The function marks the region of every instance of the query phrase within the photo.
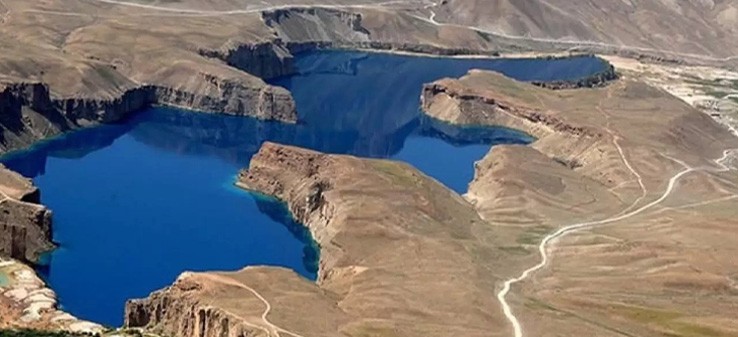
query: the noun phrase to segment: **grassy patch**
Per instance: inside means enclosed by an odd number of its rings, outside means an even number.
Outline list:
[[[560,311],[554,307],[548,304],[533,298],[529,298],[524,302],[524,306],[532,310],[536,310],[541,311],[539,310],[558,312],[562,312]]]
[[[725,98],[730,93],[725,91],[715,89],[714,87],[707,87],[703,88],[703,91],[706,95],[721,99]]]
[[[504,246],[502,247],[498,247],[499,250],[512,254],[517,255],[527,255],[531,252],[527,249],[522,246]]]
[[[4,330],[0,330],[0,337],[70,337],[93,336],[89,334],[84,334],[68,332],[64,331],[49,331],[26,329],[8,329]]]
[[[393,184],[408,186],[421,186],[422,180],[419,176],[406,166],[394,162],[381,160],[372,161],[372,166],[379,171],[385,176],[391,180]]]
[[[611,308],[618,314],[633,321],[648,325],[657,326],[665,331],[665,336],[678,337],[714,337],[725,336],[726,334],[712,328],[682,321],[679,320],[686,316],[678,312],[634,306],[618,305]]]
[[[524,233],[520,235],[519,235],[517,239],[516,238],[516,243],[520,244],[529,245],[533,245],[538,244],[541,240],[542,236],[540,235],[532,234],[528,233]]]
[[[516,242],[523,245],[535,245],[539,244],[543,237],[552,231],[550,227],[546,226],[539,225],[531,228],[517,237]]]
[[[361,327],[351,333],[351,335],[359,337],[401,337],[398,333],[394,328],[377,326],[378,327]]]

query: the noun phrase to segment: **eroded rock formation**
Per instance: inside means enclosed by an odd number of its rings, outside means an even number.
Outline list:
[[[40,204],[40,195],[38,190],[30,181],[16,173],[0,165],[0,234],[0,256],[5,256],[28,262],[35,262],[41,254],[53,248],[51,241],[51,212]]]

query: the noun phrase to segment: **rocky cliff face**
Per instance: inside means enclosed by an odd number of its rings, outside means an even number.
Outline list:
[[[256,88],[245,86],[241,83],[229,81],[218,81],[219,92],[211,94],[201,94],[169,87],[151,87],[154,99],[152,103],[195,110],[205,112],[213,112],[234,115],[255,117],[260,119],[271,120],[293,123],[297,121],[296,109],[294,101],[287,90],[279,87],[265,86]]]
[[[0,234],[0,256],[5,256],[28,262],[35,262],[42,253],[53,248],[51,241],[51,212],[39,203],[40,195],[38,189],[32,185],[30,181],[16,173],[0,165]]]
[[[50,93],[48,86],[41,83],[16,83],[6,85],[0,93],[0,149],[7,151],[28,146],[34,142],[76,128],[102,123],[109,123],[119,121],[134,112],[154,104],[159,104],[201,111],[250,116],[262,119],[289,122],[296,122],[296,111],[294,102],[288,91],[282,88],[270,86],[264,86],[256,88],[243,86],[239,83],[211,78],[220,89],[217,95],[204,94],[168,87],[147,85],[128,88],[109,98],[59,98]]]
[[[240,171],[237,186],[274,196],[282,200],[291,200],[286,204],[296,220],[307,225],[316,241],[320,243],[322,255],[320,262],[318,280],[324,280],[327,276],[324,271],[333,269],[336,262],[342,254],[341,249],[330,243],[332,237],[335,233],[335,228],[329,227],[329,221],[334,217],[335,206],[325,201],[324,194],[331,189],[331,182],[318,174],[321,168],[329,165],[331,158],[324,154],[311,151],[294,151],[290,148],[284,148],[268,144],[251,161],[255,163],[250,170]],[[289,194],[290,186],[285,186],[284,178],[279,175],[280,167],[285,163],[289,163],[289,169],[293,174],[303,180],[304,188],[293,191],[299,195]],[[289,181],[291,185],[296,181]]]
[[[115,97],[105,99],[97,98],[59,98],[47,97],[53,104],[53,109],[57,110],[67,119],[71,122],[77,125],[85,125],[99,123],[109,123],[118,121],[126,117],[131,113],[144,108],[157,101],[155,93],[150,86],[143,86],[139,87],[135,87],[125,90],[119,95]],[[51,111],[48,109],[44,109],[46,112]]]
[[[545,88],[555,90],[570,89],[591,88],[602,87],[618,79],[618,75],[613,65],[608,63],[605,70],[600,71],[586,77],[577,79],[569,80],[543,81],[536,81],[530,82],[534,85]]]
[[[421,106],[428,114],[437,119],[457,124],[474,124],[479,125],[488,124],[506,126],[524,131],[536,137],[542,137],[555,132],[563,133],[574,136],[598,137],[599,133],[595,130],[585,126],[573,124],[555,115],[547,113],[541,108],[533,105],[518,101],[513,98],[478,91],[459,84],[452,80],[440,80],[435,82],[424,85],[421,97]]]
[[[341,337],[340,325],[348,319],[328,293],[288,269],[272,267],[248,267],[236,272],[184,273],[169,287],[153,293],[146,299],[128,301],[126,308],[126,327],[145,327],[149,330],[173,336],[214,337],[238,337],[242,336],[269,337],[294,333],[304,336]]]
[[[278,36],[285,41],[298,42],[323,42],[338,43],[368,41],[370,32],[362,26],[362,14],[355,12],[337,9],[321,8],[302,8],[296,7],[262,12],[262,19],[265,24],[275,30]]]
[[[181,295],[194,291],[200,290],[201,286],[182,277],[166,292],[155,292],[145,301],[131,301],[127,304],[125,314],[126,326],[137,327],[146,326],[154,322],[166,325],[170,333],[175,336],[221,337],[242,336],[268,336],[268,334],[259,334],[258,329],[250,329],[223,311],[201,305],[197,299]]]
[[[237,46],[223,48],[226,50],[200,50],[199,53],[204,56],[219,59],[224,61],[231,66],[263,79],[269,79],[292,74],[295,70],[293,63],[294,57],[278,38],[273,41],[251,44],[241,44]]]

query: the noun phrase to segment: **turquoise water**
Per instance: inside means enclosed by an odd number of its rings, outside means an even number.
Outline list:
[[[9,284],[9,280],[7,275],[6,275],[2,272],[0,272],[0,287],[3,287],[8,285]]]
[[[57,293],[64,308],[76,316],[111,325],[121,325],[125,299],[144,296],[171,283],[184,270],[234,270],[249,265],[271,265],[289,267],[310,280],[315,278],[318,253],[308,232],[292,220],[281,202],[240,190],[232,185],[238,170],[246,166],[263,141],[269,140],[328,152],[407,161],[462,194],[473,175],[473,164],[496,143],[527,143],[532,139],[513,130],[493,128],[459,128],[423,118],[418,109],[421,84],[446,76],[459,76],[472,68],[495,69],[522,80],[566,79],[584,76],[604,68],[600,60],[585,57],[565,60],[470,60],[412,57],[350,52],[318,52],[301,55],[296,62],[300,74],[272,81],[293,91],[301,121],[295,126],[246,118],[196,113],[160,108],[147,109],[119,124],[101,126],[71,133],[1,159],[6,165],[33,179],[42,190],[42,201],[54,211],[54,239],[61,247],[45,257],[46,265],[40,270]]]

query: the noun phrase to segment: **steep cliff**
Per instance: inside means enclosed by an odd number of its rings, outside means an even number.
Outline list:
[[[212,94],[193,92],[176,88],[150,85],[125,88],[107,98],[78,98],[56,97],[50,92],[47,85],[39,83],[17,83],[5,84],[0,94],[0,149],[7,151],[26,147],[39,140],[81,127],[103,123],[117,122],[137,111],[153,104],[159,104],[208,112],[250,116],[262,119],[295,122],[297,117],[294,102],[286,89],[270,86],[264,86],[257,88],[247,87],[237,82],[223,81],[216,78],[209,78],[209,82],[218,86],[220,92]]]
[[[38,189],[27,179],[12,171],[0,165],[0,234],[0,256],[5,256],[28,262],[35,262],[41,254],[53,248],[51,241],[51,212],[43,206],[39,204],[40,196]]]
[[[263,79],[269,79],[292,74],[296,71],[293,64],[294,57],[278,38],[273,41],[250,44],[228,45],[224,46],[217,50],[209,50],[203,49],[199,50],[200,54],[207,57],[216,58],[224,61],[231,66]]]
[[[294,331],[304,336],[322,336],[329,337],[340,336],[340,324],[346,322],[347,316],[324,290],[287,269],[270,267],[249,267],[236,272],[202,273],[184,272],[170,287],[153,293],[146,299],[129,301],[126,307],[126,327],[145,327],[149,330],[173,336],[213,337],[236,337],[240,336],[269,337]]]

